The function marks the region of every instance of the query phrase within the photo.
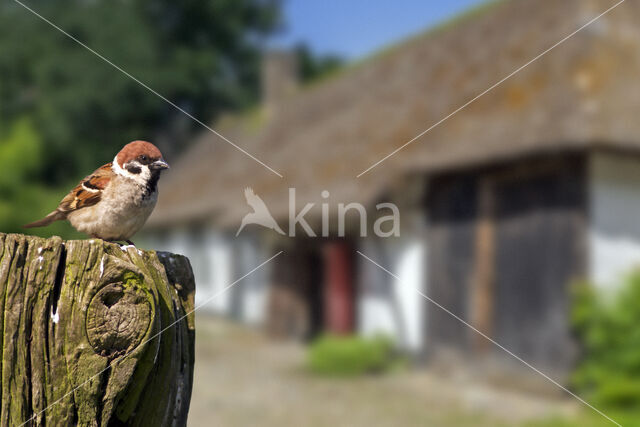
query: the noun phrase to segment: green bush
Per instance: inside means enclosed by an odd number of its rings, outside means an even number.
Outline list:
[[[629,275],[619,290],[613,295],[599,292],[592,286],[584,284],[575,287],[572,321],[584,350],[583,358],[573,376],[573,384],[579,392],[597,404],[624,409],[640,409],[640,271]]]
[[[381,336],[373,338],[365,338],[354,336],[343,336],[325,335],[312,343],[308,351],[307,362],[309,369],[315,373],[330,376],[352,376],[385,371],[393,365],[394,360],[392,343],[387,337]]]
[[[4,136],[0,130],[0,232],[24,232],[44,236],[59,235],[67,238],[80,236],[67,223],[59,222],[47,228],[27,230],[22,229],[22,225],[40,218],[53,210],[68,190],[76,184],[75,180],[70,180],[60,188],[52,188],[42,183],[38,177],[39,170],[43,168],[46,162],[47,148],[42,137],[30,118],[22,118],[12,124]]]

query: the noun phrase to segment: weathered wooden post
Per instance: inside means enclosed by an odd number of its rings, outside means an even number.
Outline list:
[[[191,392],[194,361],[194,316],[190,314],[179,320],[192,311],[195,286],[189,262],[185,257],[166,253],[146,252],[97,240],[63,241],[57,237],[46,239],[30,236],[0,233],[0,339],[2,350],[1,367],[0,426],[36,425],[58,426],[69,425],[96,426],[132,425],[137,426],[181,426],[186,424]]]

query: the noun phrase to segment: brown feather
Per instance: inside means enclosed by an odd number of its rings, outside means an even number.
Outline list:
[[[102,190],[104,190],[110,181],[112,172],[111,167],[111,163],[104,165],[85,178],[73,189],[63,199],[58,206],[58,210],[66,213],[86,207],[93,206],[101,200]]]
[[[66,214],[57,210],[52,212],[42,219],[22,226],[25,228],[31,228],[47,226],[53,222],[60,220],[66,219]]]
[[[52,212],[44,218],[40,220],[23,226],[25,228],[29,228],[46,226],[55,221],[65,219],[70,212],[97,204],[101,200],[102,192],[109,183],[112,175],[112,163],[107,163],[86,177],[63,198],[56,210]]]

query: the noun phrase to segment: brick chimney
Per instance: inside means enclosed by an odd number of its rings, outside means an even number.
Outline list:
[[[262,69],[262,88],[263,102],[270,111],[278,108],[286,98],[290,96],[298,87],[298,66],[297,59],[294,52],[290,51],[271,51],[264,54]]]

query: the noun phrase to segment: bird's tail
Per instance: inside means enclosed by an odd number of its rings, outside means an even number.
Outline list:
[[[276,222],[274,228],[279,234],[283,235],[287,235],[286,234],[280,227]]]
[[[245,226],[246,224],[246,218],[245,216],[242,220],[241,224],[238,230],[237,231],[235,236],[238,237],[238,236]]]
[[[46,226],[56,221],[66,219],[66,214],[58,210],[55,210],[42,219],[22,226],[25,228],[30,228],[41,227]]]

